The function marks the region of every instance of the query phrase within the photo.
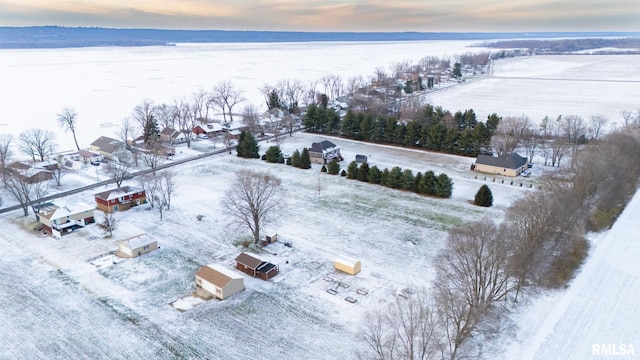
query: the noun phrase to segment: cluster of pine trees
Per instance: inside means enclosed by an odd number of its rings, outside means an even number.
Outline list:
[[[353,161],[347,166],[347,169],[341,173],[349,179],[381,185],[391,188],[409,191],[416,193],[444,198],[448,198],[452,195],[453,185],[453,181],[444,173],[437,175],[431,170],[424,173],[420,172],[414,175],[411,169],[403,169],[399,167],[394,167],[390,170],[386,168],[382,171],[376,165],[369,167],[368,163],[362,163],[359,167],[357,162]],[[328,172],[333,174],[332,163],[328,166]]]
[[[309,131],[321,133],[334,134],[357,140],[419,148],[434,151],[475,157],[489,146],[494,131],[500,121],[500,117],[496,114],[490,115],[485,122],[476,120],[476,115],[472,109],[461,111],[451,114],[448,110],[428,104],[412,120],[405,122],[398,122],[397,118],[378,115],[366,111],[356,112],[349,110],[342,121],[333,109],[314,104],[309,106],[304,117],[304,125]]]

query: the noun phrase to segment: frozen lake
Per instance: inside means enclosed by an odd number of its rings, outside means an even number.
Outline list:
[[[263,99],[258,89],[266,83],[272,84],[285,79],[312,80],[329,74],[341,76],[344,80],[357,74],[369,79],[379,67],[389,70],[391,65],[406,60],[416,62],[427,56],[450,57],[467,52],[481,52],[483,48],[469,48],[473,41],[420,41],[416,42],[352,42],[284,43],[184,44],[171,47],[136,47],[0,50],[0,102],[4,112],[0,125],[0,132],[17,134],[26,128],[40,127],[56,131],[61,150],[73,147],[70,136],[63,133],[57,126],[56,115],[65,105],[78,111],[78,136],[81,146],[86,146],[96,138],[96,133],[115,136],[117,124],[146,98],[159,102],[171,103],[174,98],[187,97],[199,89],[210,90],[219,81],[231,81],[244,91],[248,103],[263,107]]]

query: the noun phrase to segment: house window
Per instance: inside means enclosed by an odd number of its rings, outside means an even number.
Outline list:
[[[148,250],[149,249],[149,245],[144,245],[143,248],[143,250]]]

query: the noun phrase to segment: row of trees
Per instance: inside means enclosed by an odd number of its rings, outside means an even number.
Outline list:
[[[322,133],[334,134],[357,140],[391,144],[469,156],[476,156],[488,148],[494,131],[502,119],[496,113],[489,116],[486,122],[478,121],[473,110],[458,111],[454,115],[440,107],[427,104],[413,120],[406,122],[398,122],[396,118],[384,116],[376,116],[372,113],[347,111],[346,115],[342,121],[333,109],[315,105],[309,107],[304,117],[304,124],[310,131]]]
[[[353,160],[348,166],[345,174],[347,178],[381,185],[391,188],[409,191],[416,193],[444,198],[448,198],[452,195],[453,183],[451,179],[444,173],[437,175],[431,170],[424,173],[420,172],[414,175],[411,169],[403,169],[399,167],[394,167],[390,170],[386,168],[381,170],[376,166],[369,167],[369,164],[365,162],[359,165]],[[328,173],[336,171],[334,166]],[[329,168],[332,167],[330,162]]]
[[[478,356],[482,351],[482,342],[501,331],[501,321],[510,308],[524,295],[532,293],[527,288],[565,287],[588,254],[589,243],[584,236],[587,230],[598,230],[610,225],[636,190],[640,171],[640,165],[624,154],[640,152],[640,135],[637,129],[626,128],[606,136],[598,143],[590,143],[577,156],[573,172],[568,175],[569,181],[557,181],[552,178],[546,179],[542,190],[534,192],[514,203],[506,212],[506,220],[499,225],[489,218],[455,227],[450,230],[446,244],[435,259],[436,276],[433,288],[397,301],[386,309],[371,315],[361,336],[368,350],[360,355],[364,358],[390,359],[395,358],[454,359]],[[620,162],[611,159],[629,158]]]

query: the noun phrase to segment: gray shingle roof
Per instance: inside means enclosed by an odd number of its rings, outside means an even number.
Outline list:
[[[476,164],[486,165],[511,169],[517,169],[525,165],[527,161],[527,158],[525,158],[516,153],[511,153],[507,154],[502,154],[501,156],[497,157],[486,155],[481,154],[477,156]]]

